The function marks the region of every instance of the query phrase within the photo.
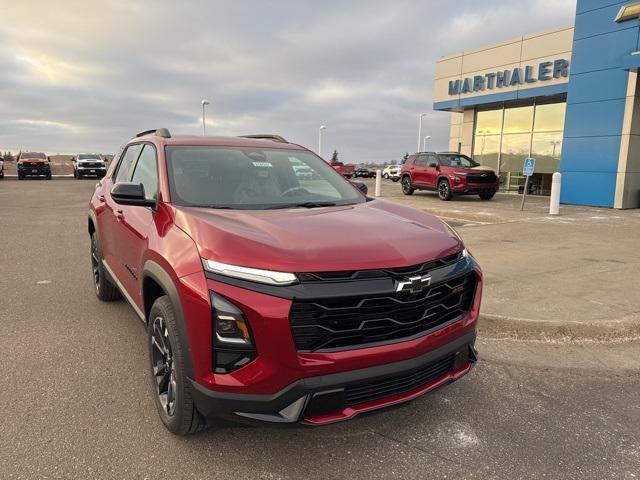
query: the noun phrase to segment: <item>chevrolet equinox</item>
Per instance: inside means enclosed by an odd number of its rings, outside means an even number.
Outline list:
[[[148,329],[149,376],[157,409],[164,425],[175,434],[194,433],[216,418],[283,423],[329,424],[416,398],[465,375],[476,361],[474,342],[482,288],[481,270],[454,230],[434,216],[395,203],[369,198],[314,153],[277,135],[251,135],[244,137],[206,137],[172,136],[166,128],[139,133],[116,156],[91,198],[88,219],[93,279],[97,298],[107,302],[124,296]],[[313,176],[296,175],[300,165],[313,170]]]

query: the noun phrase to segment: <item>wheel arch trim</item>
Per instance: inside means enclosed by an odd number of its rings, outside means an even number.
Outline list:
[[[142,285],[147,277],[152,279],[160,286],[171,302],[174,309],[179,338],[186,355],[184,356],[186,373],[189,378],[193,378],[192,357],[191,344],[189,343],[183,309],[177,287],[168,272],[160,265],[152,260],[147,260],[144,265],[142,276]],[[148,315],[145,307],[145,312],[146,324],[148,324]],[[143,297],[143,304],[146,303]]]

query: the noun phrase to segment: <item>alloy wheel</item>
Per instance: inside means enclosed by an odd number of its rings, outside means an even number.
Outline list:
[[[99,289],[100,275],[99,263],[100,261],[98,253],[98,247],[97,242],[94,235],[91,240],[91,263],[94,282],[94,285],[97,291]]]
[[[445,181],[441,181],[438,187],[438,192],[441,199],[445,199],[448,197],[449,191],[449,186],[447,182]]]
[[[174,415],[176,407],[176,374],[169,335],[164,319],[158,316],[153,320],[151,340],[152,358],[152,365],[156,388],[156,392],[163,410],[169,417]]]
[[[411,189],[411,182],[409,178],[410,177],[405,177],[402,181],[402,188],[404,193],[407,194]]]

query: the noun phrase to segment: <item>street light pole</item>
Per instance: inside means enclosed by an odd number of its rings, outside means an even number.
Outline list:
[[[206,137],[206,132],[205,113],[205,106],[210,104],[209,100],[204,99],[201,101],[202,109],[202,135]]]
[[[422,140],[422,121],[423,117],[427,116],[429,114],[425,113],[421,113],[419,116],[419,126],[418,139],[418,143],[417,148],[419,152]]]
[[[322,131],[326,129],[326,126],[322,125],[319,127],[318,134],[318,157],[319,155],[322,159]]]
[[[423,147],[423,151],[426,152],[427,150],[426,148],[427,142],[430,138],[431,140],[431,136],[428,136],[428,135],[424,137]]]

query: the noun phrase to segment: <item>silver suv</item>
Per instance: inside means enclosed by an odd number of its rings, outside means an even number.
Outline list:
[[[83,178],[85,176],[94,176],[101,178],[105,176],[106,172],[106,165],[101,155],[97,154],[92,154],[82,153],[74,157],[72,161],[73,162],[74,178],[79,179]]]

